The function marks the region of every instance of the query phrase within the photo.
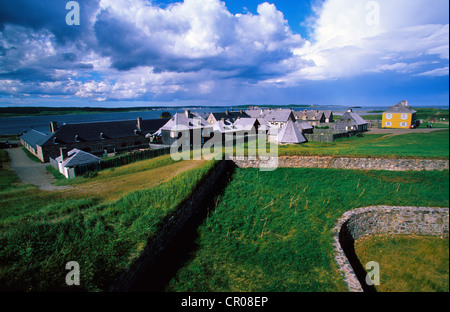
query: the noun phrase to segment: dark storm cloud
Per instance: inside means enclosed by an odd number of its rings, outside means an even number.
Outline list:
[[[90,36],[90,22],[93,16],[98,11],[99,0],[79,1],[80,9],[80,25],[75,27],[67,25],[65,20],[66,16],[69,12],[65,7],[68,1],[58,0],[0,0],[0,30],[3,30],[6,24],[17,25],[31,28],[36,31],[46,29],[55,35],[55,39],[60,43],[64,43],[68,41],[77,40],[87,40]]]

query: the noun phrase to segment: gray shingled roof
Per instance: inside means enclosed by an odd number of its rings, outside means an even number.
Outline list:
[[[274,110],[268,110],[264,112],[262,117],[267,121],[270,122],[287,122],[292,114],[292,110],[290,109],[278,109]]]
[[[347,112],[343,114],[337,122],[339,122],[340,119],[345,119],[343,120],[349,119],[351,120],[350,125],[354,125],[358,126],[367,124],[369,123],[365,120],[358,114],[354,112]]]
[[[278,135],[277,141],[280,143],[285,143],[294,144],[306,142],[305,138],[301,132],[292,120],[289,120],[286,124],[280,131]]]
[[[388,110],[384,112],[387,113],[415,113],[417,112],[410,107],[402,104],[403,103],[399,103],[393,106],[389,106]]]
[[[293,112],[291,109],[269,109],[267,110],[256,109],[252,110],[248,110],[244,112],[252,118],[262,118],[269,122],[287,122]]]
[[[213,127],[208,122],[197,113],[186,112],[184,113],[177,113],[163,126],[159,129],[166,130],[174,130],[178,126],[188,127],[186,128],[188,129],[209,128]]]
[[[102,159],[98,157],[84,151],[76,149],[72,149],[72,150],[68,152],[68,157],[67,159],[63,161],[62,166],[65,167],[71,167],[79,165],[83,165],[93,163],[99,163]],[[61,156],[60,156],[55,159],[58,163],[61,161]]]
[[[251,117],[254,118],[258,118],[262,117],[262,116],[264,112],[263,110],[259,109],[249,109],[251,110],[246,110],[245,113]]]
[[[331,111],[310,110],[306,110],[306,109],[302,111],[294,111],[294,116],[299,119],[302,119],[304,115],[305,117],[306,115],[306,120],[319,120],[323,117],[321,116],[326,114],[324,113],[327,112],[327,114],[331,115]]]
[[[250,116],[244,112],[236,111],[227,111],[225,112],[217,112],[211,113],[214,117],[216,121],[218,121],[222,119],[229,120],[232,122],[234,122],[239,118],[245,118],[252,117]],[[205,118],[206,120],[209,116],[206,118]]]
[[[313,129],[313,127],[309,122],[301,120],[297,120],[295,123],[295,124],[299,129],[300,131],[309,129]]]
[[[35,148],[36,148],[36,145],[40,145],[44,143],[50,136],[48,135],[33,129],[31,129],[23,134],[20,138],[29,145]]]
[[[239,118],[241,119],[237,119],[233,124],[234,127],[239,130],[245,130],[247,131],[252,130],[253,126],[256,133],[258,131],[257,127],[259,126],[259,122],[257,118]]]

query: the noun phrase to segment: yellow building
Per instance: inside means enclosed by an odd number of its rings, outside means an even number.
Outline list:
[[[411,125],[416,125],[416,111],[411,108],[408,104],[408,101],[403,101],[395,105],[389,107],[387,111],[383,112],[382,121],[382,128],[395,128],[406,129],[411,127]]]

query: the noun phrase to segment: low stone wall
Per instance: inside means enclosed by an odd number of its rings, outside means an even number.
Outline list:
[[[376,206],[356,209],[344,213],[337,223],[334,229],[334,245],[336,253],[335,258],[345,282],[351,292],[369,291],[374,289],[365,284],[365,270],[357,258],[354,249],[354,241],[366,235],[381,234],[411,234],[436,236],[449,238],[449,208],[412,207]]]
[[[420,159],[406,158],[402,159],[386,158],[351,157],[316,156],[279,156],[277,161],[271,158],[270,161],[280,168],[286,167],[291,168],[335,168],[348,169],[371,170],[385,170],[396,171],[419,170],[444,170],[449,169],[449,160],[441,159]],[[265,159],[254,158],[250,159],[246,158],[231,157],[238,167],[243,168],[259,168],[266,165],[269,160]]]

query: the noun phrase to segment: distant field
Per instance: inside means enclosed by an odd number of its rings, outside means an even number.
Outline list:
[[[82,284],[75,290],[102,291],[116,274],[123,271],[142,251],[148,239],[156,233],[164,220],[173,213],[178,204],[189,197],[198,184],[214,166],[215,162],[199,161],[189,161],[171,162],[164,156],[118,168],[102,171],[96,178],[80,178],[69,183],[69,190],[48,192],[41,191],[34,187],[18,184],[15,176],[7,167],[7,154],[0,150],[2,165],[0,175],[0,290],[30,291],[55,290],[74,290],[65,284],[65,264],[69,261],[78,261],[82,272]]]
[[[449,292],[449,238],[445,239],[436,237],[408,236],[399,235],[397,236],[373,236],[365,237],[355,242],[355,247],[356,253],[362,264],[372,261],[378,262],[380,267],[380,285],[376,286],[377,291],[386,292]]]
[[[320,155],[343,156],[355,156],[404,157],[449,158],[449,130],[440,130],[435,132],[425,133],[415,133],[399,135],[366,134],[362,137],[355,136],[350,138],[342,138],[329,143],[325,142],[308,142],[304,144],[294,145],[282,145],[278,147],[279,151],[279,155]]]
[[[203,223],[198,230],[197,248],[185,264],[167,286],[168,291],[202,291],[206,292],[239,291],[322,292],[347,291],[334,261],[333,236],[332,230],[343,213],[354,208],[376,205],[408,205],[449,207],[449,172],[404,172],[290,168],[279,168],[271,172],[262,172],[255,169],[237,169],[220,199],[218,206]]]

